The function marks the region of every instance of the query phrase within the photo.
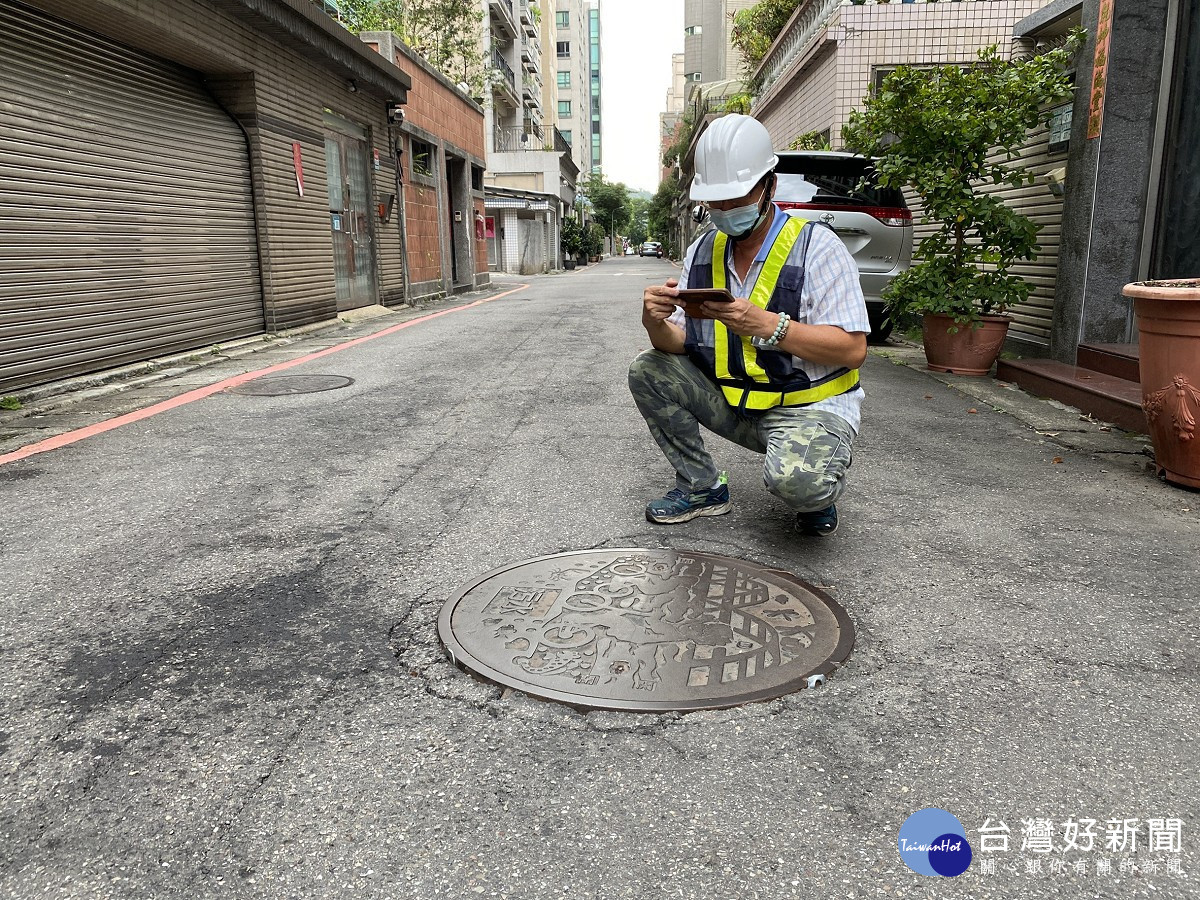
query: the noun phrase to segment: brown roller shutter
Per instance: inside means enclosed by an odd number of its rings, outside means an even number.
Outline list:
[[[263,331],[264,322],[247,149],[243,133],[207,93],[196,74],[86,32],[19,5],[0,6],[0,393]]]

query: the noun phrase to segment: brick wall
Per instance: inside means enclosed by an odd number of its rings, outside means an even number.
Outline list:
[[[471,190],[470,167],[485,168],[484,114],[482,108],[461,93],[446,77],[432,68],[426,61],[389,32],[364,32],[361,37],[369,47],[392,59],[411,76],[412,86],[401,126],[405,151],[403,173],[411,294],[418,299],[477,286],[481,281],[478,275],[488,271],[486,240],[475,239],[474,214],[483,211],[483,192]],[[437,150],[432,176],[413,175],[411,142],[415,139],[433,145]],[[446,161],[454,159],[469,167],[463,183],[452,187],[447,180]],[[452,243],[451,217],[455,210],[461,213],[463,221],[455,226],[461,239],[457,250]],[[451,253],[458,253],[458,286],[452,284]],[[457,194],[457,204],[450,201]]]

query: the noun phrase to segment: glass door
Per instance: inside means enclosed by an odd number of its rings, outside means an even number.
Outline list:
[[[337,309],[341,311],[372,305],[377,302],[374,266],[373,220],[370,199],[370,178],[366,140],[336,131],[327,131],[325,136],[331,233],[333,245]]]

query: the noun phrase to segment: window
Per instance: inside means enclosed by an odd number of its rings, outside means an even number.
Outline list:
[[[559,88],[569,88],[571,85],[571,75],[570,71],[557,71],[557,84]]]
[[[558,118],[570,118],[572,114],[572,103],[568,100],[560,100],[558,103]]]
[[[1067,149],[1070,137],[1073,114],[1073,104],[1069,102],[1052,109],[1049,123],[1048,148],[1051,152],[1058,152]]]
[[[702,26],[698,25],[693,25],[685,28],[685,35],[697,35],[702,34]]]
[[[560,133],[568,144],[572,144],[572,130],[560,130]]]
[[[684,77],[686,81],[696,82],[700,82],[702,79],[702,72],[693,72],[691,73],[686,73]]]
[[[594,135],[600,135],[601,124],[599,121],[592,121],[592,131]]]
[[[483,178],[484,180],[484,170],[481,166],[471,165],[471,185],[473,191],[482,191],[484,188]]]
[[[435,154],[434,145],[412,138],[411,143],[412,172],[417,175],[431,177],[433,173]]]
[[[569,20],[569,11],[564,10],[562,11],[556,11],[556,27],[560,29],[565,29],[570,27]]]
[[[557,58],[569,58],[571,54],[570,45],[570,41],[556,41]]]

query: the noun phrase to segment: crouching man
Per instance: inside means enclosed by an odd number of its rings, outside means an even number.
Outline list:
[[[830,228],[789,216],[773,204],[776,158],[765,127],[751,116],[727,115],[710,124],[698,143],[690,197],[705,204],[714,227],[689,246],[680,278],[644,290],[642,321],[654,348],[637,357],[629,370],[630,389],[649,430],[677,474],[675,488],[646,505],[646,519],[656,523],[677,523],[730,511],[729,489],[702,440],[700,427],[765,455],[764,486],[794,510],[799,533],[826,537],[838,528],[836,501],[844,490],[863,394],[859,378],[870,327],[855,261]],[[678,287],[721,288],[732,294],[732,302],[707,302],[684,309]]]

